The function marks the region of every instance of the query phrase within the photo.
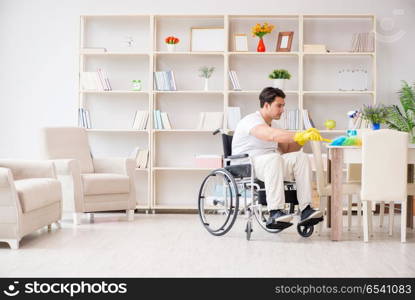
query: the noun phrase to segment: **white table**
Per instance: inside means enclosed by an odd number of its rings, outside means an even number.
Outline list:
[[[341,239],[343,228],[343,220],[342,215],[343,211],[342,202],[342,197],[343,163],[350,164],[362,164],[362,151],[361,147],[355,146],[333,146],[327,145],[329,152],[328,156],[331,162],[331,185],[332,189],[331,202],[331,240],[336,241],[340,241]],[[411,165],[415,164],[415,144],[410,144],[408,148],[408,164]],[[408,197],[408,213],[412,217],[408,218],[408,222],[412,228],[413,219],[412,218],[413,212],[412,201],[412,197],[410,197],[410,201]],[[413,169],[411,166],[408,178],[411,180],[413,177]]]

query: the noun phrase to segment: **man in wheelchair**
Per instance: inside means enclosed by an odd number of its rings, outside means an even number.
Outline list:
[[[280,119],[281,115],[284,111],[286,96],[283,91],[277,88],[268,87],[263,89],[259,96],[260,104],[259,110],[244,117],[238,124],[233,135],[232,146],[232,155],[248,154],[254,166],[255,177],[264,182],[267,201],[267,208],[270,214],[266,224],[267,228],[273,229],[284,228],[291,222],[293,215],[284,212],[285,201],[284,180],[289,181],[295,180],[297,188],[297,195],[301,217],[300,224],[316,223],[322,220],[323,213],[311,207],[311,169],[307,155],[300,150],[307,141],[314,140],[324,140],[316,129],[312,128],[305,131],[291,132],[287,130],[275,128],[271,126],[272,121]]]

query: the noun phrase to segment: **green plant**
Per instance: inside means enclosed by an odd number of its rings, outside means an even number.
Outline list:
[[[384,106],[382,105],[364,105],[362,111],[362,118],[369,121],[373,124],[380,124],[385,122],[386,115],[386,111]]]
[[[291,75],[287,70],[283,69],[275,69],[277,70],[273,70],[272,73],[269,74],[269,78],[272,79],[290,79],[291,77]]]
[[[207,78],[206,79],[210,78],[215,69],[215,67],[210,67],[204,66],[200,68],[199,69],[200,73],[199,76],[203,78]]]
[[[386,106],[386,116],[385,123],[390,129],[394,129],[399,131],[408,132],[411,137],[411,143],[415,143],[415,83],[411,87],[406,81],[402,81],[402,86],[399,92],[401,106],[402,104],[403,111],[401,112],[400,108],[396,105]]]

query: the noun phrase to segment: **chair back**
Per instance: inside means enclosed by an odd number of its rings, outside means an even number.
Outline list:
[[[387,129],[364,132],[362,136],[362,175],[361,200],[368,200],[376,202],[381,201],[400,201],[407,197],[407,167],[408,145],[408,134],[403,132]]]
[[[81,173],[94,173],[92,158],[88,141],[87,131],[83,128],[73,127],[50,127],[43,129],[43,143],[45,155],[49,159],[77,159],[80,163]]]

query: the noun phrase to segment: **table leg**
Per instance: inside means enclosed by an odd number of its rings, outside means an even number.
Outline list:
[[[343,149],[339,148],[330,148],[331,154],[331,183],[332,187],[331,220],[331,240],[336,241],[340,241],[341,239],[343,227],[342,208],[342,178],[343,174],[342,170],[343,160]]]

